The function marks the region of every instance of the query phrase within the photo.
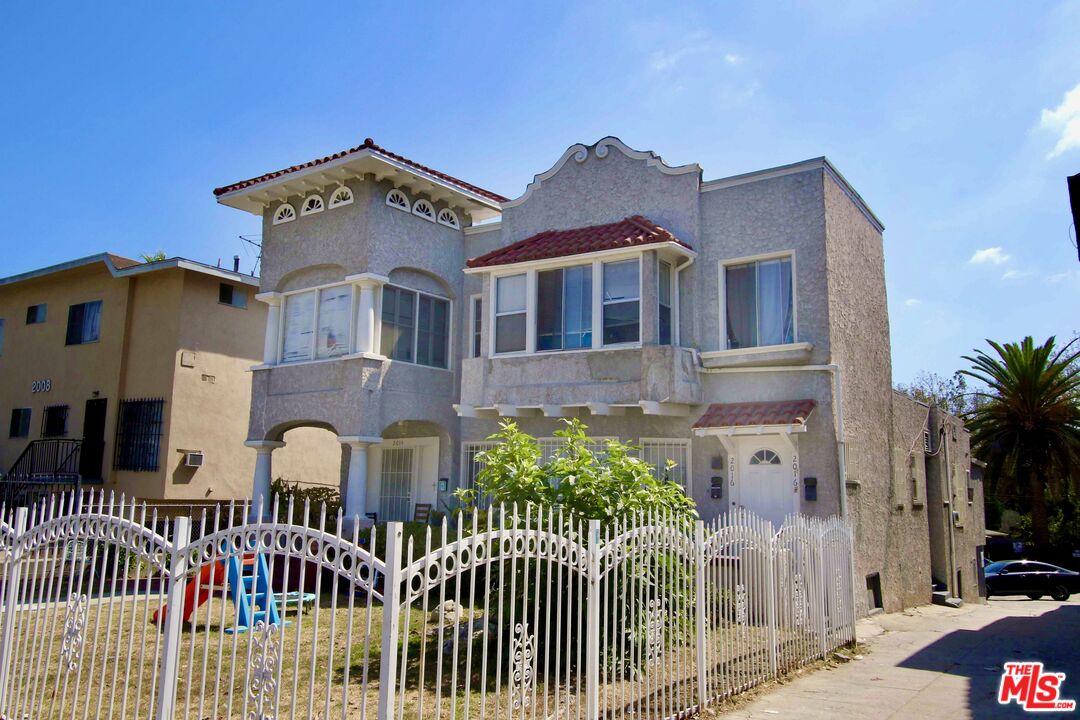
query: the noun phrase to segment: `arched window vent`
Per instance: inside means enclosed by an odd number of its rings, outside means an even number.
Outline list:
[[[321,196],[317,195],[312,195],[305,199],[301,209],[301,215],[304,216],[322,212],[325,208],[324,202]]]
[[[436,216],[434,207],[429,201],[423,198],[419,198],[414,204],[412,210],[413,214],[423,218],[431,222],[436,222]]]
[[[456,214],[451,210],[447,208],[439,211],[437,220],[439,224],[455,229],[460,229],[460,223]]]
[[[284,203],[276,210],[273,219],[273,224],[276,225],[293,221],[296,217],[296,210],[288,203]]]
[[[402,210],[406,212],[410,212],[410,204],[404,193],[398,189],[393,189],[386,195],[386,204],[397,209]]]
[[[351,189],[344,185],[334,190],[330,197],[329,208],[332,209],[351,204],[354,200],[354,196]]]

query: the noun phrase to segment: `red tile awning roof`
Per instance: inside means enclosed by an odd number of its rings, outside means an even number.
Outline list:
[[[218,197],[231,192],[242,189],[295,172],[318,166],[365,150],[414,168],[471,192],[497,202],[507,202],[507,198],[461,180],[391,152],[379,146],[370,138],[366,138],[362,145],[318,159],[214,189],[214,195]]]
[[[594,252],[629,248],[654,244],[673,242],[691,250],[689,245],[679,240],[670,232],[642,216],[635,215],[614,223],[563,230],[546,231],[469,260],[466,265],[470,268],[480,268],[562,257]]]
[[[693,425],[694,429],[711,428],[769,426],[804,425],[816,406],[816,402],[810,398],[801,400],[761,402],[725,403],[711,404],[703,415]]]

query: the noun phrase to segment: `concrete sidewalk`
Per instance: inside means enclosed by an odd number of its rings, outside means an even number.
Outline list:
[[[1080,710],[1073,713],[1026,713],[1016,705],[1000,706],[995,700],[1004,661],[1042,660],[1047,671],[1067,673],[1061,698],[1080,700],[1080,602],[995,598],[986,605],[966,605],[959,609],[925,606],[900,613],[879,616],[859,622],[858,635],[870,648],[863,658],[832,669],[823,669],[773,689],[744,706],[718,717],[767,719],[788,718],[900,719],[945,718],[955,720],[963,718],[1080,717]]]

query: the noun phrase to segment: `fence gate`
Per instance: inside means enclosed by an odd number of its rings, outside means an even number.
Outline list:
[[[588,555],[585,523],[532,509],[458,516],[453,530],[447,522],[401,544],[391,535],[387,563],[402,566],[395,614],[385,628],[400,633],[401,643],[390,637],[383,654],[400,650],[395,716],[402,718],[468,718],[579,717],[584,711]]]
[[[447,519],[435,526],[391,522],[381,529],[362,529],[335,510],[275,503],[269,510],[229,504],[195,517],[164,518],[142,506],[77,492],[13,511],[0,510],[0,718],[110,718],[290,720],[536,718],[556,720],[613,718],[662,719],[686,717],[711,703],[812,660],[855,638],[852,531],[841,520],[790,516],[777,532],[761,517],[739,509],[709,523],[654,513],[626,517],[606,524],[536,509],[497,507]]]

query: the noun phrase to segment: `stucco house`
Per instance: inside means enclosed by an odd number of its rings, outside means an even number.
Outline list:
[[[31,502],[43,493],[82,487],[180,508],[247,497],[256,458],[240,444],[246,435],[251,386],[250,366],[261,356],[266,307],[250,300],[259,286],[257,277],[179,257],[144,263],[104,252],[0,279],[0,411],[9,424],[0,438],[0,499],[9,504]],[[327,462],[326,452],[337,448],[314,430],[293,434],[289,454],[280,453],[277,473],[295,482],[337,481],[337,463]]]
[[[265,496],[285,431],[305,425],[332,430],[342,445],[342,486],[349,515],[411,520],[417,504],[437,506],[476,477],[475,457],[502,418],[512,418],[551,449],[562,418],[581,417],[594,436],[628,439],[661,468],[669,458],[677,463],[672,477],[692,495],[705,519],[744,505],[779,524],[789,512],[848,516],[858,532],[857,574],[866,580],[866,607],[896,608],[929,601],[932,572],[955,596],[978,598],[974,549],[956,540],[955,528],[981,532],[981,490],[958,521],[952,515],[961,483],[944,482],[966,462],[966,435],[956,423],[893,393],[881,221],[825,157],[710,181],[696,164],[673,167],[610,136],[590,146],[574,145],[512,200],[405,158],[368,141],[351,150],[214,190],[218,202],[262,216],[263,264],[260,299],[269,306],[263,363],[255,367],[248,444],[257,451],[253,495]],[[947,462],[934,449],[944,437],[954,446]]]

